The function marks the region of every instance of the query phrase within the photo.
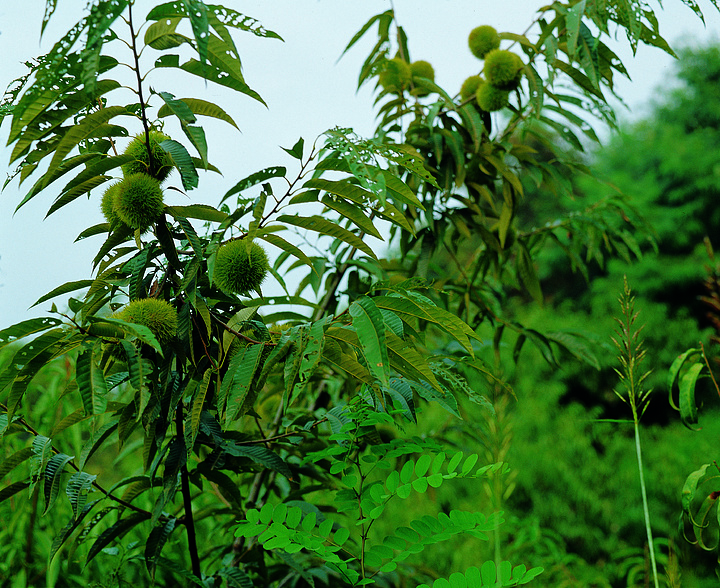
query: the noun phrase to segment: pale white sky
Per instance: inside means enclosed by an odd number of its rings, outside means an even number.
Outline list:
[[[353,34],[373,15],[387,9],[389,0],[244,0],[225,0],[224,4],[260,20],[266,28],[279,32],[286,43],[237,33],[236,38],[247,82],[266,99],[268,109],[248,98],[233,95],[176,74],[152,79],[153,88],[181,96],[193,96],[216,102],[232,115],[243,133],[207,118],[201,121],[208,137],[210,161],[223,171],[224,178],[201,175],[200,188],[189,192],[190,200],[176,195],[172,204],[206,203],[216,206],[224,192],[248,174],[270,165],[286,165],[292,174],[294,163],[278,146],[291,147],[301,135],[309,144],[323,131],[334,126],[353,127],[359,135],[370,136],[374,127],[371,87],[356,93],[356,82],[361,64],[374,39],[370,36],[336,64],[337,59]],[[103,220],[99,210],[100,191],[89,200],[79,199],[43,221],[43,217],[57,193],[41,194],[13,216],[13,211],[33,181],[32,177],[20,190],[15,180],[0,196],[0,329],[30,317],[45,315],[51,301],[27,310],[41,295],[65,282],[91,278],[91,261],[101,242],[99,236],[74,244],[75,237],[84,229]],[[523,32],[545,0],[394,0],[397,17],[408,33],[412,60],[425,59],[435,66],[436,82],[453,95],[467,76],[479,72],[479,62],[467,51],[467,33],[476,26],[489,23],[502,31]],[[38,40],[45,0],[0,1],[0,89],[25,72],[22,62],[45,52],[80,16],[85,0],[62,0],[41,45]],[[634,81],[618,81],[618,92],[636,113],[654,95],[654,89],[672,72],[672,60],[659,51],[642,47],[634,60],[625,42],[618,42],[617,50]],[[708,0],[700,0],[706,15],[707,29],[680,0],[665,0],[660,20],[665,37],[674,42],[699,42],[720,30],[720,19]],[[8,170],[9,150],[0,147],[0,170]],[[136,13],[144,17],[151,2],[138,0]],[[5,145],[9,119],[0,131],[0,144]]]

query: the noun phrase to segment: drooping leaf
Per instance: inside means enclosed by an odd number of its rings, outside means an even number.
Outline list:
[[[547,338],[561,346],[574,356],[592,366],[599,371],[601,367],[599,360],[593,351],[594,347],[593,342],[586,337],[581,333],[564,331],[562,332],[556,332],[546,333]]]
[[[323,350],[323,360],[329,364],[336,370],[340,372],[345,372],[354,378],[371,386],[375,383],[373,376],[363,365],[359,363],[356,356],[348,353],[344,353],[340,344],[332,338],[330,330]]]
[[[684,425],[693,430],[698,421],[698,416],[697,405],[695,397],[695,391],[696,383],[704,367],[704,363],[695,363],[688,368],[680,377],[679,382],[679,403],[681,419]]]
[[[43,513],[44,515],[52,507],[59,493],[60,487],[62,480],[62,474],[65,467],[74,457],[62,453],[58,453],[50,458],[47,463],[43,472],[44,480],[44,489],[45,507]]]
[[[260,22],[254,18],[240,13],[231,8],[223,6],[210,6],[211,10],[208,15],[210,24],[227,44],[231,44],[231,38],[224,27],[231,27],[249,33],[262,38],[273,38],[283,41],[282,37],[275,32],[264,28]]]
[[[141,340],[144,343],[149,345],[162,354],[162,348],[153,334],[150,329],[143,325],[128,322],[118,319],[110,317],[100,317],[92,316],[88,318],[88,322],[103,322],[112,324],[117,326],[126,333]]]
[[[148,571],[154,579],[157,561],[170,535],[176,527],[177,521],[176,517],[168,517],[167,521],[154,527],[150,533],[147,540],[144,552],[145,561]]]
[[[181,179],[185,190],[190,190],[197,187],[199,183],[199,176],[191,158],[185,147],[177,141],[171,139],[167,139],[158,144],[161,148],[170,154],[181,175]]]
[[[701,350],[697,348],[692,348],[687,350],[677,357],[674,360],[669,370],[666,382],[669,393],[669,401],[671,406],[676,410],[680,410],[676,404],[673,397],[673,392],[676,381],[684,364],[689,358],[700,354]]]
[[[425,303],[419,298],[395,296],[378,296],[373,299],[378,308],[392,311],[411,326],[415,320],[427,321],[435,325],[452,336],[472,355],[473,351],[470,339],[480,340],[472,329],[459,318],[451,313],[433,305]]]
[[[543,304],[543,297],[539,279],[535,270],[533,261],[531,256],[524,244],[521,244],[519,254],[517,258],[517,265],[518,273],[523,284],[535,301],[539,304]]]
[[[189,417],[189,427],[185,427],[186,444],[190,451],[194,446],[200,425],[202,411],[208,392],[213,373],[211,369],[207,369],[204,374],[202,381],[195,392]]]
[[[52,561],[55,555],[60,548],[71,535],[81,524],[85,517],[100,500],[98,499],[84,505],[81,511],[75,516],[71,520],[54,538],[49,551],[48,561]]]
[[[584,14],[586,1],[584,0],[579,0],[581,1],[566,10],[565,20],[567,31],[567,47],[568,55],[572,58],[574,57],[577,46],[578,37],[580,29],[581,20]]]
[[[152,24],[146,29],[144,37],[144,43],[156,50],[163,51],[177,47],[185,43],[191,44],[191,39],[177,32],[177,28],[182,19],[178,17],[166,18]]]
[[[253,379],[260,365],[260,360],[264,345],[260,344],[251,344],[238,350],[229,367],[221,391],[221,397],[225,405],[225,420],[228,424],[244,413],[242,409],[247,410],[245,402],[252,385]]]
[[[205,134],[202,128],[193,124],[197,120],[194,114],[187,104],[168,92],[159,92],[159,94],[164,101],[166,106],[179,120],[183,131],[200,155],[204,168],[207,164],[207,154],[208,148]]]
[[[219,576],[226,579],[228,588],[253,588],[253,584],[251,578],[244,572],[237,568],[226,567],[221,569],[217,572]]]
[[[316,271],[311,259],[298,247],[277,235],[260,233],[256,237],[272,245],[293,256],[310,267],[312,271]]]
[[[260,445],[241,445],[234,443],[228,442],[222,445],[223,451],[238,457],[246,457],[263,466],[271,469],[281,474],[290,480],[293,479],[292,472],[284,460],[276,453]]]
[[[390,331],[386,331],[388,354],[391,366],[399,373],[403,375],[410,380],[422,382],[427,381],[432,388],[438,393],[444,394],[444,392],[427,362],[427,360],[411,345],[395,335]]]
[[[295,374],[292,378],[288,378],[286,373],[286,389],[296,376],[298,381],[295,382],[287,399],[286,405],[291,404],[306,388],[320,361],[325,341],[325,333],[326,325],[331,317],[328,316],[311,324],[309,329],[304,330],[304,334],[302,344],[302,348],[296,355],[295,366],[296,370]]]
[[[87,35],[85,45],[81,53],[81,60],[83,64],[82,76],[85,92],[90,96],[95,97],[97,81],[100,70],[100,54],[104,42],[115,37],[110,29],[112,25],[128,6],[129,0],[98,0],[91,5],[90,13],[87,19]]]
[[[93,415],[102,414],[105,410],[107,403],[107,397],[108,388],[102,371],[94,361],[94,355],[96,348],[98,351],[101,344],[98,341],[95,346],[89,346],[78,355],[76,363],[76,379],[86,415]]]
[[[105,441],[118,429],[118,418],[114,418],[109,422],[108,422],[93,432],[89,439],[85,443],[81,451],[79,459],[78,467],[80,470],[84,469],[87,462],[102,446]]]
[[[86,560],[86,565],[104,548],[114,540],[121,537],[130,530],[149,518],[149,514],[141,512],[133,512],[126,517],[119,520],[100,534],[91,547]]]
[[[199,116],[206,116],[218,119],[228,123],[237,129],[238,127],[233,118],[219,106],[211,102],[196,98],[183,98],[179,99],[189,110],[193,114]],[[158,112],[158,118],[166,117],[172,113],[171,108],[167,105],[163,105]]]
[[[72,508],[74,517],[77,518],[85,506],[88,494],[93,484],[97,477],[86,472],[76,472],[70,478],[67,483],[66,492]]]
[[[389,361],[387,348],[385,340],[385,325],[382,314],[371,298],[367,297],[361,297],[352,303],[348,310],[353,319],[353,326],[358,336],[362,351],[366,359],[368,368],[386,388],[389,382]]]
[[[55,149],[53,157],[48,167],[47,175],[51,174],[58,169],[60,164],[70,152],[79,143],[94,133],[101,125],[118,116],[127,116],[132,114],[125,107],[121,106],[112,106],[98,110],[88,115],[78,124],[65,134]]]
[[[277,220],[279,222],[289,224],[338,239],[361,251],[374,259],[377,259],[376,255],[368,245],[360,238],[350,231],[318,215],[314,215],[306,217],[286,215],[281,215]]]

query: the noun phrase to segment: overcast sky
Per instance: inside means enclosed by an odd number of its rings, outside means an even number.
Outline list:
[[[336,126],[353,127],[359,135],[370,136],[374,128],[371,87],[356,92],[357,76],[373,36],[336,62],[349,39],[372,15],[389,8],[388,0],[227,0],[223,3],[261,21],[265,27],[279,33],[286,42],[236,34],[247,83],[262,95],[269,108],[243,96],[234,96],[198,82],[188,89],[188,79],[177,74],[151,81],[156,90],[215,101],[233,116],[242,133],[224,124],[201,120],[208,137],[210,161],[224,172],[224,178],[201,177],[199,189],[190,192],[191,202],[179,196],[171,204],[207,203],[215,206],[224,192],[244,176],[270,165],[284,165],[294,171],[293,162],[278,146],[291,147],[301,135],[310,143],[326,129]],[[79,199],[43,221],[45,214],[56,194],[51,190],[39,196],[13,216],[14,209],[32,183],[33,177],[19,190],[16,180],[0,196],[0,328],[48,312],[50,301],[28,311],[28,306],[48,291],[68,281],[91,278],[91,261],[103,237],[72,243],[83,229],[104,220],[99,211],[100,191],[89,200]],[[478,72],[478,61],[467,51],[467,35],[473,27],[488,23],[502,31],[523,32],[539,7],[549,3],[542,0],[394,0],[397,17],[408,33],[412,60],[425,59],[435,66],[436,82],[453,95],[467,76]],[[78,20],[86,0],[60,0],[57,10],[41,44],[38,37],[46,0],[0,1],[0,90],[26,71],[21,62],[48,51],[57,38]],[[655,94],[655,88],[672,73],[672,59],[657,50],[642,47],[634,59],[626,42],[613,46],[632,76],[632,82],[618,81],[617,90],[636,115]],[[700,0],[708,24],[707,29],[680,0],[664,0],[665,12],[659,16],[664,37],[679,44],[703,42],[720,30],[720,19],[708,0]],[[0,170],[8,170],[9,150],[0,147]],[[139,0],[137,13],[144,16],[151,1]],[[0,144],[6,144],[9,119],[0,130]]]

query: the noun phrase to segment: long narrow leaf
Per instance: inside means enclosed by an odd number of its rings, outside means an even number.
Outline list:
[[[86,116],[81,122],[66,133],[56,148],[52,159],[48,167],[47,173],[51,174],[58,168],[60,164],[75,146],[81,141],[93,134],[101,125],[118,116],[131,114],[124,106],[111,106],[97,111]]]
[[[126,533],[131,529],[149,518],[149,515],[145,513],[133,512],[127,517],[118,521],[102,533],[90,548],[86,561],[86,565],[104,548],[114,540],[120,537]]]
[[[360,238],[350,231],[320,216],[315,215],[307,217],[285,215],[281,215],[277,220],[279,222],[289,224],[341,240],[371,257],[376,260],[377,257],[370,247]]]
[[[62,453],[58,453],[50,458],[43,472],[44,478],[44,487],[45,507],[43,513],[44,515],[52,507],[59,493],[62,474],[65,467],[74,457]]]
[[[180,100],[189,110],[194,115],[211,117],[226,122],[236,128],[238,127],[233,118],[220,107],[213,103],[205,100],[194,98],[182,98]],[[158,117],[165,117],[172,113],[171,108],[167,105],[163,105],[158,112]]]
[[[200,425],[201,415],[213,373],[211,369],[207,369],[203,375],[203,379],[194,395],[192,402],[192,407],[190,413],[190,426],[185,428],[186,444],[189,450],[192,452]]]
[[[231,455],[239,457],[247,457],[259,464],[275,471],[292,480],[292,472],[282,458],[277,454],[264,447],[256,445],[240,445],[228,442],[222,446],[223,451]]]
[[[389,377],[388,371],[389,367],[388,353],[385,338],[385,325],[382,314],[371,298],[362,297],[352,303],[349,308],[349,313],[353,318],[353,324],[362,348],[362,352],[366,359],[369,370],[374,374],[384,387],[388,387]]]
[[[61,325],[62,321],[52,317],[40,317],[26,320],[0,331],[0,349],[26,336],[48,330]]]

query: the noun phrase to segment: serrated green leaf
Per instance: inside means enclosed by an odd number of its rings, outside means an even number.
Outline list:
[[[98,367],[93,358],[94,352],[100,348],[100,343],[96,345],[88,348],[84,350],[78,355],[76,363],[76,380],[86,415],[95,415],[104,413],[107,405],[107,395],[108,389],[102,370]]]
[[[566,331],[558,332],[546,333],[547,338],[564,348],[574,356],[594,367],[595,369],[600,370],[600,363],[593,351],[593,345],[587,341],[583,334]]]
[[[227,582],[228,588],[253,588],[253,583],[249,576],[237,568],[228,568],[221,568],[217,573],[220,577],[225,578]]]
[[[395,296],[380,296],[372,298],[379,308],[392,311],[411,326],[415,320],[427,321],[434,324],[452,336],[465,348],[468,353],[473,354],[473,349],[469,338],[480,340],[474,331],[458,317],[438,307],[423,303],[421,299]]]
[[[217,105],[211,102],[205,100],[194,98],[181,98],[180,100],[195,116],[206,116],[218,119],[228,123],[238,129],[238,127],[233,118]],[[168,105],[163,105],[157,113],[160,118],[170,115],[172,111]]]
[[[59,493],[62,475],[64,468],[74,457],[62,453],[58,453],[50,458],[47,463],[43,472],[44,480],[44,487],[45,507],[43,513],[44,515],[52,507]]]
[[[88,553],[85,566],[103,549],[114,540],[121,537],[131,529],[135,527],[142,522],[150,518],[149,513],[133,512],[125,518],[119,520],[110,527],[101,533],[97,540],[92,545]]]
[[[93,484],[97,477],[86,472],[76,472],[69,479],[66,489],[66,493],[71,504],[74,517],[79,517],[81,512],[84,508],[87,499],[87,495],[91,489]]]
[[[85,505],[81,511],[74,517],[71,520],[54,538],[49,552],[48,561],[52,561],[56,553],[65,542],[80,525],[85,517],[100,500],[95,500],[90,503]]]
[[[87,318],[88,322],[101,322],[110,323],[116,325],[126,333],[139,339],[144,343],[148,344],[162,354],[162,348],[155,337],[150,330],[150,329],[143,325],[128,322],[118,319],[110,317],[99,317],[91,316]]]
[[[199,177],[197,171],[189,154],[185,147],[177,141],[171,139],[167,139],[159,143],[160,147],[171,155],[181,175],[181,179],[185,190],[190,190],[197,187],[199,183]]]
[[[56,199],[46,213],[46,218],[61,208],[72,202],[81,196],[100,186],[112,178],[108,176],[100,175],[89,179],[82,183],[67,191],[62,193],[61,196]]]
[[[117,37],[110,28],[127,7],[129,0],[99,0],[91,5],[90,14],[86,19],[87,27],[87,35],[84,47],[80,54],[80,58],[82,65],[82,79],[85,92],[90,96],[94,97],[96,92],[97,79],[101,69],[101,51],[104,43]]]
[[[207,152],[208,148],[205,134],[202,128],[198,126],[192,126],[196,121],[196,117],[188,105],[181,100],[177,99],[171,94],[167,92],[158,92],[165,104],[179,120],[183,131],[198,152],[203,163],[203,167],[207,167]]]
[[[261,232],[257,234],[257,238],[258,238],[292,255],[302,262],[309,266],[314,273],[315,269],[312,260],[299,248],[277,235],[271,234],[265,234]]]
[[[195,254],[200,262],[203,258],[203,247],[202,242],[200,239],[191,223],[185,218],[179,216],[174,218],[180,226]]]
[[[224,422],[229,423],[241,416],[249,409],[245,402],[247,398],[257,371],[260,367],[260,361],[264,345],[260,344],[250,344],[237,351],[231,361],[220,391],[220,400],[224,408]]]
[[[262,446],[256,445],[240,445],[229,442],[222,445],[222,450],[231,455],[239,457],[246,457],[265,467],[269,468],[281,474],[290,480],[293,479],[292,472],[284,460],[277,454]]]
[[[195,392],[192,400],[192,404],[189,417],[190,422],[190,426],[185,428],[186,442],[189,452],[193,450],[195,442],[200,426],[202,412],[207,394],[213,374],[213,370],[209,368],[204,373],[202,381]]]
[[[353,319],[352,323],[354,327],[369,369],[386,388],[389,383],[389,363],[388,352],[385,340],[385,324],[381,313],[371,298],[361,297],[350,305],[348,310]]]
[[[374,259],[378,259],[372,250],[363,240],[353,233],[336,224],[317,215],[305,217],[285,215],[281,215],[276,221],[292,225],[338,239],[361,251]]]
[[[563,72],[575,82],[579,87],[605,102],[605,99],[600,89],[594,85],[590,79],[585,74],[562,60],[556,58],[552,62],[552,66]]]
[[[101,126],[117,116],[127,116],[132,114],[125,107],[121,106],[113,106],[101,109],[86,116],[80,123],[76,125],[64,135],[55,149],[53,157],[48,167],[46,175],[50,176],[59,166],[64,159],[77,144],[91,135]]]
[[[85,443],[82,449],[79,459],[78,468],[82,470],[90,458],[102,445],[118,428],[118,420],[115,418],[112,420],[93,432],[89,439]]]
[[[361,208],[349,203],[342,199],[338,198],[333,198],[326,195],[321,200],[322,204],[331,209],[336,211],[342,216],[351,221],[354,225],[365,233],[369,234],[376,238],[385,241],[374,225],[373,221],[364,214]]]
[[[149,535],[145,546],[144,555],[148,572],[154,578],[157,561],[170,535],[177,525],[177,519],[174,517],[169,517],[165,522],[153,528]]]
[[[565,17],[567,36],[567,44],[568,54],[571,58],[575,55],[580,27],[581,20],[584,14],[586,1],[584,0],[580,0],[578,3],[567,9]]]
[[[299,355],[299,362],[297,365],[297,382],[293,385],[292,390],[287,401],[289,406],[305,389],[317,367],[322,356],[325,342],[325,325],[332,317],[327,317],[311,324],[309,328],[304,331],[303,350]]]
[[[209,64],[202,65],[199,61],[192,59],[179,66],[179,69],[196,76],[234,90],[250,97],[265,105],[264,101],[258,93],[250,88],[244,80],[241,71],[241,67],[238,60],[227,57],[220,56],[213,53],[209,55]],[[211,37],[211,45],[214,38],[216,37]]]
[[[372,386],[376,382],[370,373],[363,365],[358,362],[356,357],[347,353],[343,353],[341,346],[336,341],[331,338],[332,334],[328,330],[328,336],[323,351],[323,360],[325,361],[338,371],[347,373],[358,380]]]
[[[412,346],[389,331],[386,331],[386,338],[389,358],[391,366],[399,373],[411,380],[415,380],[419,382],[427,381],[431,387],[435,389],[436,393],[445,394],[432,371],[428,365],[426,359]]]

